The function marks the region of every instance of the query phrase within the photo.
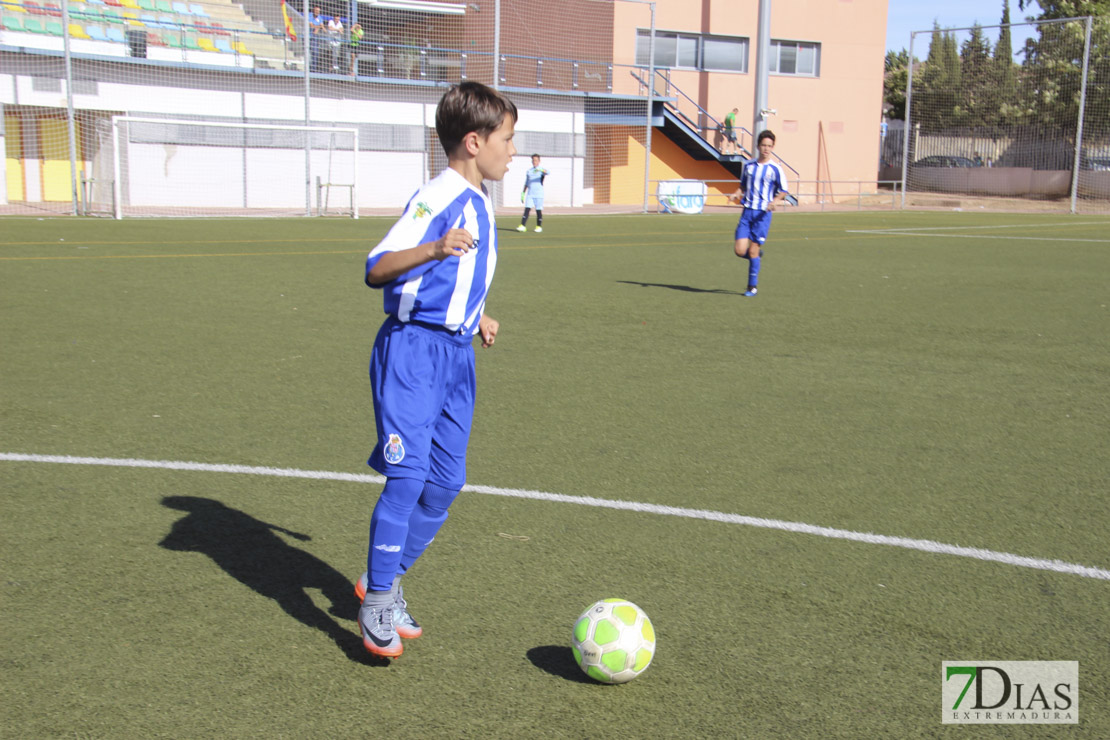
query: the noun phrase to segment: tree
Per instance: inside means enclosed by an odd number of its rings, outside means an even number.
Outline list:
[[[1000,22],[1001,26],[999,39],[994,51],[993,59],[995,68],[999,73],[999,79],[1008,76],[1012,77],[1013,59],[1012,37],[1010,27],[1011,22],[1009,0],[1003,0],[1003,9]]]
[[[1110,0],[1019,0],[1019,9],[1023,10],[1035,6],[1039,6],[1043,12],[1034,20],[1044,20],[1093,16],[1105,16],[1110,15]]]
[[[906,104],[906,90],[908,78],[909,60],[909,52],[904,48],[898,52],[890,51],[886,52],[884,78],[884,102],[889,111],[888,115],[891,119],[904,120]]]
[[[955,35],[953,32],[946,32],[943,38],[944,41],[942,49],[942,62],[944,66],[946,84],[953,86],[958,89],[962,83],[962,77],[961,62]]]
[[[984,137],[1007,142],[1004,156],[1011,166],[1031,166],[1042,169],[1067,169],[1073,158],[1082,102],[1084,154],[1110,146],[1110,0],[1017,0],[1018,9],[1039,15],[1029,21],[1057,21],[1038,24],[1035,38],[1026,41],[1019,64],[1015,64],[1010,24],[1010,0],[1000,0],[1002,13],[998,40],[994,48],[977,23],[958,46],[955,33],[941,29],[935,21],[926,60],[913,68],[912,123],[919,133],[957,137]],[[1085,96],[1081,95],[1087,16],[1092,18]],[[888,57],[888,78],[892,78],[900,59]],[[893,97],[893,80],[888,80],[888,91]]]
[[[1009,0],[1003,0],[1003,10],[1000,22],[1002,26],[998,42],[995,47],[992,59],[992,82],[994,86],[993,96],[995,114],[994,122],[1002,124],[1018,122],[1022,115],[1022,107],[1018,98],[1018,94],[1016,65],[1013,60],[1012,38],[1009,26],[1011,22]]]
[[[1075,131],[1079,109],[1086,28],[1085,22],[1079,20],[1065,23],[1042,24],[1038,28],[1038,37],[1027,42],[1022,70],[1022,88],[1032,119],[1043,125],[1067,131]],[[1103,103],[1110,95],[1110,0],[1038,0],[1042,13],[1033,20],[1053,20],[1094,16],[1089,59],[1086,124],[1091,135],[1110,135],[1110,112]],[[1032,8],[1032,0],[1019,0],[1019,9]]]
[[[920,123],[923,131],[938,131],[953,125],[953,119],[959,102],[960,88],[960,59],[954,34],[942,31],[935,21],[929,51],[919,78],[915,67],[915,80],[921,80],[913,89],[914,120]]]
[[[991,44],[984,36],[982,28],[977,22],[972,28],[970,34],[961,46],[959,54],[959,66],[962,83],[958,102],[954,111],[954,124],[962,126],[979,126],[993,122],[995,112],[990,108],[998,102],[994,97],[994,83],[991,62]]]

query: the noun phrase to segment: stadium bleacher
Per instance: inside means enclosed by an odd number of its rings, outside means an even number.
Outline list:
[[[83,0],[69,3],[69,37],[89,42],[128,44],[131,30],[143,29],[146,33],[146,43],[151,46],[233,55],[250,55],[277,67],[288,61],[291,55],[284,42],[261,23],[252,19],[241,6],[229,0],[207,0],[201,4],[180,0]],[[35,37],[61,36],[65,33],[61,6],[53,0],[1,0],[0,5],[0,29],[7,33],[26,34],[17,44],[32,47],[36,45]]]

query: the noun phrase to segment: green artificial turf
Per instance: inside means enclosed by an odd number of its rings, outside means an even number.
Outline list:
[[[756,299],[743,298],[747,263],[732,256],[733,215],[584,217],[548,216],[543,235],[516,233],[507,215],[488,312],[502,323],[495,347],[477,351],[479,398],[469,458],[469,482],[503,494],[463,493],[432,547],[406,578],[406,597],[426,633],[393,662],[373,660],[360,648],[352,583],[364,567],[368,522],[380,485],[369,482],[0,459],[0,661],[0,725],[10,737],[737,737],[753,738],[1100,737],[1110,736],[1108,579],[664,512],[673,507],[914,539],[1108,570],[1110,408],[1110,218],[943,213],[776,215]],[[0,231],[0,453],[228,464],[362,474],[374,431],[366,366],[381,314],[381,296],[361,284],[364,256],[391,225],[390,219],[135,221],[5,219]],[[942,660],[1079,660],[1079,726],[949,728],[940,724]],[[630,598],[651,616],[659,639],[656,660],[644,675],[624,687],[595,685],[572,664],[571,627],[583,608],[601,597]],[[642,512],[537,498],[536,492],[644,503]]]

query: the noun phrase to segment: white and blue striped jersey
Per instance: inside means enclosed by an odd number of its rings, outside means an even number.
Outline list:
[[[473,247],[464,255],[426,263],[384,284],[372,287],[384,289],[384,311],[406,323],[414,321],[441,326],[465,336],[473,336],[477,331],[497,262],[497,236],[492,203],[485,192],[474,187],[461,174],[448,167],[438,176],[421,188],[410,200],[402,216],[380,243],[369,253],[366,264],[367,273],[387,252],[399,251],[437,240],[453,228],[465,228],[473,238]]]
[[[549,174],[548,170],[542,167],[533,167],[528,169],[525,175],[525,190],[528,196],[534,198],[542,198],[544,193],[543,190],[543,182],[545,177]]]
[[[742,204],[744,208],[765,211],[779,192],[789,192],[785,172],[779,164],[772,162],[761,164],[755,159],[744,163],[741,179],[741,186],[743,193]]]

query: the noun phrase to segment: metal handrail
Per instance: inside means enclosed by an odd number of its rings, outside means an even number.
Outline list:
[[[800,172],[790,165],[784,160],[776,153],[772,152],[772,156],[783,166],[792,172],[795,177],[800,177]]]
[[[713,123],[714,130],[723,128],[723,123],[717,119],[693,99],[672,82],[669,76],[669,70],[664,71],[656,69],[656,75],[663,76],[666,83],[666,89],[668,98],[672,90],[695,107],[699,114],[704,115],[707,119]],[[752,137],[752,132],[742,126],[737,126],[738,130]],[[676,111],[688,121],[692,120],[675,107]]]
[[[669,79],[669,70],[656,70],[656,74],[663,76],[666,83],[666,96],[671,97],[672,91],[688,101],[702,114],[708,119],[713,121],[716,127],[722,125],[718,121],[695,101]],[[780,156],[776,153],[772,153],[773,157],[796,177],[800,177],[800,173]],[[675,106],[670,106],[675,113],[680,116],[696,130],[702,128]],[[738,129],[752,139],[753,143],[755,138],[751,131],[740,125]],[[643,85],[647,85],[642,78],[633,72],[633,77]]]
[[[697,110],[701,114],[714,123],[716,128],[722,125],[718,121],[695,101],[686,94],[676,85],[672,83],[667,74],[660,70],[656,70],[657,74],[663,76],[666,82],[665,97],[670,99],[675,93],[691,103]],[[695,131],[701,131],[702,127],[677,107],[664,100],[664,104],[685,122]],[[796,177],[800,176],[800,172],[784,160],[778,154],[772,153],[773,157]],[[635,70],[630,70],[631,76],[646,88],[647,84],[641,76],[637,74]],[[737,128],[754,140],[752,133],[742,126]],[[703,140],[709,143],[704,136],[700,136]],[[741,150],[748,151],[741,146]]]
[[[801,206],[823,211],[830,207],[851,207],[853,198],[857,211],[864,208],[864,198],[869,198],[876,202],[890,200],[890,207],[896,211],[899,207],[897,200],[901,193],[901,182],[897,180],[795,180],[790,183],[790,192],[801,201]],[[727,185],[735,185],[735,180],[700,180],[708,186],[720,191]],[[728,198],[728,194],[720,192],[708,192],[707,197],[707,206],[710,199]]]

